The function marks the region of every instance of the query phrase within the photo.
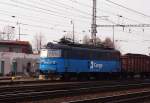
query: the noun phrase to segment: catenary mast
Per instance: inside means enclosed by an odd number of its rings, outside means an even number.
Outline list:
[[[96,18],[96,0],[93,0],[93,12],[92,19],[91,32],[91,36],[93,44],[96,44],[96,35],[97,31]]]

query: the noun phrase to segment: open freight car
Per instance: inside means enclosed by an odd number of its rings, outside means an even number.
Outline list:
[[[125,77],[129,76],[131,77],[135,77],[136,75],[142,77],[149,77],[150,75],[150,57],[146,55],[138,54],[127,54],[122,56],[121,56],[122,72],[124,76]]]

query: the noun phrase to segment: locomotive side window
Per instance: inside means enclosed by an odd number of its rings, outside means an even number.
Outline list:
[[[48,57],[61,57],[61,50],[50,49],[49,51],[48,49]]]
[[[99,60],[119,60],[119,56],[118,52],[114,51],[110,51],[100,50],[91,50],[85,49],[71,48],[73,49],[68,49],[66,50],[62,49],[63,53],[62,51],[62,54],[64,58],[77,59],[84,59]]]

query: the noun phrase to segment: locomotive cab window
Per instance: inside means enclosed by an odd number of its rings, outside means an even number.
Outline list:
[[[43,49],[42,51],[41,49],[40,57],[47,57],[48,52],[47,54],[48,51],[45,49]]]

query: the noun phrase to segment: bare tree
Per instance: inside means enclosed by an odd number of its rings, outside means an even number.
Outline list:
[[[64,31],[65,33],[64,37],[66,37],[64,38],[73,42],[77,42],[77,39],[75,33],[73,36],[72,32],[68,32],[70,31],[66,32],[68,31]]]
[[[107,37],[104,42],[104,46],[107,47],[111,48],[115,48],[114,44],[113,43],[110,38]]]
[[[73,37],[72,33],[70,32],[65,32],[67,33],[63,36],[68,39],[72,39]]]
[[[34,37],[34,42],[36,51],[39,52],[40,52],[40,50],[44,45],[44,41],[45,39],[42,33],[37,33]]]
[[[4,36],[6,34],[2,31],[0,31],[0,40],[4,40]]]
[[[87,35],[86,34],[83,38],[83,44],[89,44],[90,42],[90,37]]]
[[[87,44],[92,45],[93,43],[92,39],[89,39],[91,38],[87,35],[86,34],[83,38],[83,44]],[[96,37],[96,42],[95,40],[96,44],[96,45],[100,45],[101,43],[101,39],[98,37]]]
[[[101,45],[102,43],[100,38],[98,37],[96,37],[96,45]]]
[[[4,26],[3,31],[1,33],[1,38],[4,40],[13,40],[15,36],[14,31],[15,33],[15,27],[7,25],[8,26]]]

